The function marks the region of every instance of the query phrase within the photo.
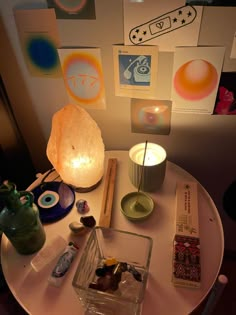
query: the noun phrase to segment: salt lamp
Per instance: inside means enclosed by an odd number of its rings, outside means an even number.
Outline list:
[[[51,131],[47,146],[46,153],[49,160],[64,182],[74,187],[78,191],[89,191],[95,188],[100,182],[104,172],[104,145],[99,127],[87,111],[77,105],[72,104],[68,104],[53,115]]]

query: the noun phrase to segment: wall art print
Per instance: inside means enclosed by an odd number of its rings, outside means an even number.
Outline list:
[[[55,13],[53,9],[36,9],[32,10],[28,9],[29,10],[15,10],[14,15],[21,47],[26,64],[29,71],[32,76],[49,77],[61,77],[61,72],[60,63],[57,50],[60,44]]]
[[[153,134],[157,134],[168,135],[170,132],[171,110],[172,102],[168,100],[155,100],[135,99],[131,99],[131,128],[132,132],[137,133]]]
[[[124,41],[125,45],[158,45],[160,51],[174,51],[175,47],[180,46],[197,46],[201,22],[203,6],[195,6],[186,5],[184,0],[163,1],[159,0],[154,1],[152,0],[146,0],[141,3],[135,2],[128,0],[124,0]]]
[[[114,45],[113,48],[114,70],[115,78],[115,96],[125,96],[133,98],[146,98],[150,99],[155,98],[157,91],[157,84],[158,62],[158,46],[132,46]]]
[[[84,19],[89,20],[96,19],[95,7],[95,3],[94,0],[47,0],[48,6],[50,8],[54,8],[55,10],[56,15],[57,19]]]
[[[193,113],[212,114],[214,109],[215,101],[223,63],[224,57],[225,47],[177,47],[174,56],[174,61],[172,83],[172,94],[171,98],[173,102],[173,106],[172,107],[173,111],[188,113]]]
[[[105,97],[104,82],[100,50],[99,48],[64,48],[58,49],[64,80],[67,92],[71,102],[87,108],[101,109],[105,109]]]
[[[214,114],[221,115],[236,115],[236,84],[235,86],[236,78],[236,72],[222,72],[220,80],[219,85],[216,101],[214,110]]]

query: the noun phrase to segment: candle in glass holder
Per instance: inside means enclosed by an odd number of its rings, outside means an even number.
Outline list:
[[[152,143],[147,143],[146,153],[145,156],[145,160],[144,160],[145,143],[141,143],[132,147],[129,152],[129,177],[133,185],[138,188],[140,183],[140,189],[144,191],[151,192],[159,189],[162,185],[165,177],[166,165],[166,157],[167,157],[165,149],[159,145]],[[143,166],[143,159],[145,164]]]

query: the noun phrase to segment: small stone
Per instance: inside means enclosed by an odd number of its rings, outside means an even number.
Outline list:
[[[120,282],[119,284],[119,288],[116,292],[118,291],[121,292],[122,297],[124,297],[127,299],[133,299],[138,296],[142,286],[142,283],[138,281],[135,280],[133,276],[130,272],[127,271],[122,273],[122,277]]]
[[[128,270],[127,263],[121,262],[119,262],[115,267],[113,271],[113,275],[114,274],[118,272],[121,273],[126,271]]]
[[[101,268],[97,268],[95,272],[98,277],[104,277],[106,275],[107,271],[105,267],[99,267]]]
[[[101,291],[105,291],[111,288],[112,284],[112,279],[111,275],[107,274],[103,277],[101,277],[97,279],[97,283]]]
[[[80,220],[80,221],[84,226],[92,228],[93,227],[96,225],[96,221],[93,216],[83,216],[85,217],[81,217]]]
[[[130,265],[129,264],[128,270],[133,276],[137,281],[142,282],[142,277],[141,273],[136,270],[134,266]]]
[[[105,263],[106,266],[112,266],[117,264],[119,262],[114,258],[107,258],[104,263]]]
[[[115,291],[119,288],[119,284],[121,280],[121,273],[117,273],[114,275],[112,275],[111,280],[111,284],[110,288],[114,291]]]
[[[70,229],[73,233],[78,234],[84,234],[86,231],[86,227],[82,224],[75,221],[74,221],[70,223],[69,226]]]

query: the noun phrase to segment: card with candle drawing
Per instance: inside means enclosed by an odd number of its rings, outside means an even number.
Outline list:
[[[137,133],[154,134],[158,134],[169,135],[170,131],[171,112],[172,102],[168,100],[155,100],[135,99],[131,99],[131,128],[132,132]]]
[[[158,46],[134,46],[114,45],[113,48],[114,68],[115,82],[115,96],[121,96],[132,97],[148,99],[152,99],[157,97],[157,84],[158,62]]]

